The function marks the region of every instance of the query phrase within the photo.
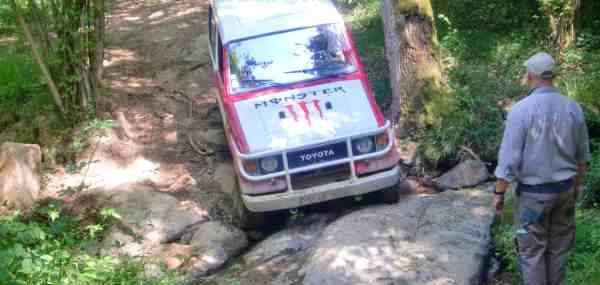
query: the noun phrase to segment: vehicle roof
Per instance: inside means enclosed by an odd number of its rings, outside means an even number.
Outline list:
[[[276,32],[331,23],[343,23],[343,18],[330,0],[257,0],[253,1],[247,0],[212,0],[213,9],[219,23],[222,42],[225,44],[232,41],[261,35]]]

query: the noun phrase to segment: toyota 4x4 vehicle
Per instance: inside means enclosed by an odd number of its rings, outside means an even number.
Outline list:
[[[385,202],[396,203],[400,195],[394,187],[400,180],[395,139],[389,122],[385,120],[376,104],[373,93],[351,38],[340,15],[331,1],[325,0],[304,1],[292,0],[266,1],[215,0],[211,2],[209,13],[209,43],[215,84],[219,90],[218,101],[230,150],[233,157],[243,208],[249,215],[284,209],[293,209],[306,205],[349,196],[355,196],[378,191]]]

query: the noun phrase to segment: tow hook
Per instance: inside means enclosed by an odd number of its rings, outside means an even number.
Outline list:
[[[299,211],[298,208],[291,208],[293,209],[289,209],[290,214],[293,215],[297,215]]]
[[[356,202],[361,202],[363,199],[364,198],[360,195],[356,196],[354,196],[355,203]]]

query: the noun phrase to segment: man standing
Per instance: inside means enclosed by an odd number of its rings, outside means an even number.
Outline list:
[[[500,149],[498,166],[495,173],[498,181],[494,195],[494,205],[498,214],[502,214],[505,194],[510,182],[518,182],[515,213],[515,237],[519,258],[519,265],[524,285],[564,285],[568,253],[574,243],[575,235],[575,203],[581,191],[586,169],[586,163],[590,158],[588,135],[581,107],[574,101],[560,94],[553,84],[555,73],[555,61],[548,53],[538,53],[525,62],[526,72],[522,81],[531,89],[528,97],[517,103],[508,114],[503,141]]]

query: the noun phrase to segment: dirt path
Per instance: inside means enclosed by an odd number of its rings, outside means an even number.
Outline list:
[[[100,187],[113,187],[124,183],[143,184],[153,187],[156,191],[167,192],[181,200],[193,201],[209,211],[212,217],[229,219],[223,205],[231,202],[224,193],[232,190],[232,173],[228,161],[228,157],[209,67],[207,24],[207,1],[203,0],[131,0],[114,2],[108,20],[107,40],[104,76],[104,85],[109,89],[99,103],[101,118],[117,120],[120,127],[99,142],[98,148],[93,155],[93,163],[85,178],[85,184],[91,188]],[[78,185],[84,178],[82,173],[73,175],[65,174],[52,183],[56,189]]]

